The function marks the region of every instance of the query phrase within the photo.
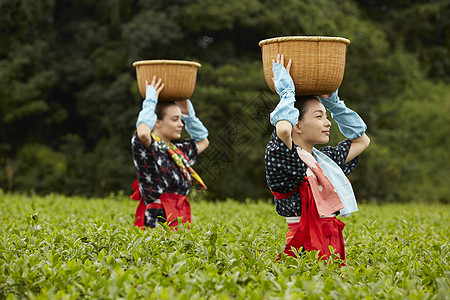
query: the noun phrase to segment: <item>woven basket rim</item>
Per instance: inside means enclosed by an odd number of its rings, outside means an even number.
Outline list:
[[[161,64],[174,65],[189,65],[194,66],[200,68],[202,64],[192,61],[172,60],[140,60],[142,61],[137,61],[133,63],[133,67],[135,67],[141,65]]]
[[[315,36],[287,36],[283,37],[279,37],[262,40],[259,42],[259,46],[261,47],[266,44],[282,42],[289,41],[310,41],[315,42],[319,41],[328,42],[342,42],[346,44],[346,45],[350,44],[350,40],[340,37]]]

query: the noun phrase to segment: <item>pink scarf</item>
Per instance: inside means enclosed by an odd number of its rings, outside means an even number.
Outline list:
[[[301,159],[308,167],[306,174],[308,181],[310,185],[314,200],[320,217],[324,217],[332,214],[344,208],[343,204],[333,185],[325,174],[321,167],[312,154],[301,148],[297,147],[298,154]]]

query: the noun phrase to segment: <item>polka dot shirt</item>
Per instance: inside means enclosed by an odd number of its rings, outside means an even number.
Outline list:
[[[281,193],[289,193],[300,185],[306,175],[307,166],[300,158],[296,150],[297,145],[293,144],[291,151],[277,135],[275,129],[267,146],[265,154],[266,179],[269,189],[274,192]],[[335,147],[328,146],[318,149],[332,159],[343,171],[346,177],[354,170],[358,163],[357,157],[349,162],[345,163],[351,144],[351,140],[346,140],[341,142]],[[301,200],[298,192],[284,199],[279,200],[275,199],[276,210],[279,215],[286,217],[300,216],[301,208]]]

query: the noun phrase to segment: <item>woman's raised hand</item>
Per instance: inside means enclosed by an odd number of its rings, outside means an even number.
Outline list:
[[[334,93],[335,95],[334,99],[339,100],[338,94],[338,90],[336,90],[336,91],[330,94],[319,95],[317,96],[321,99],[325,99],[329,100],[333,95]]]
[[[324,95],[318,95],[319,98],[331,98],[332,94],[326,94]]]
[[[285,58],[283,54],[277,54],[276,60],[272,59],[273,64],[272,69],[274,77],[272,78],[276,92],[282,97],[283,97],[285,93],[289,92],[295,96],[295,86],[291,76],[289,74],[292,63],[292,59],[290,59],[286,66],[284,66]]]
[[[152,79],[151,85],[155,88],[157,97],[159,97],[159,95],[161,91],[164,87],[164,83],[162,83],[162,79],[160,77],[158,81],[156,81],[156,76],[154,75]],[[147,80],[145,81],[146,85],[146,89],[149,85],[149,84]]]
[[[176,104],[180,107],[182,114],[187,115],[189,115],[189,108],[188,99],[181,101],[177,101]]]
[[[275,62],[285,67],[287,71],[290,72],[290,70],[292,63],[292,59],[289,59],[288,64],[285,66],[284,63],[284,55],[282,54],[277,54],[276,62],[275,59],[272,59],[272,62]]]
[[[289,60],[286,66],[284,66],[284,55],[279,53],[277,55],[277,59],[272,59],[272,63],[273,67],[272,66],[274,78],[272,76],[272,80],[276,90],[279,95],[282,90],[292,87],[294,89],[295,89],[294,84],[291,77],[289,72],[291,71],[292,59],[289,59]],[[283,69],[274,64],[276,63],[282,66],[283,66]],[[283,70],[286,69],[287,73]],[[274,81],[276,80],[277,82]]]

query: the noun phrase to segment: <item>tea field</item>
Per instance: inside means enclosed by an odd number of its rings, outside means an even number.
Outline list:
[[[312,252],[299,258],[276,261],[277,255],[283,250],[287,226],[283,218],[278,216],[270,202],[252,201],[241,203],[229,199],[219,202],[206,202],[197,197],[192,201],[193,222],[189,230],[170,231],[163,227],[144,231],[132,227],[133,217],[137,202],[124,195],[113,195],[105,199],[90,199],[58,195],[40,196],[7,194],[0,191],[0,299],[234,299],[450,299],[450,244],[449,240],[450,206],[417,204],[360,205],[360,212],[342,220],[347,224],[344,231],[347,253],[347,265],[342,268],[337,260],[326,263],[316,261],[316,253]]]

